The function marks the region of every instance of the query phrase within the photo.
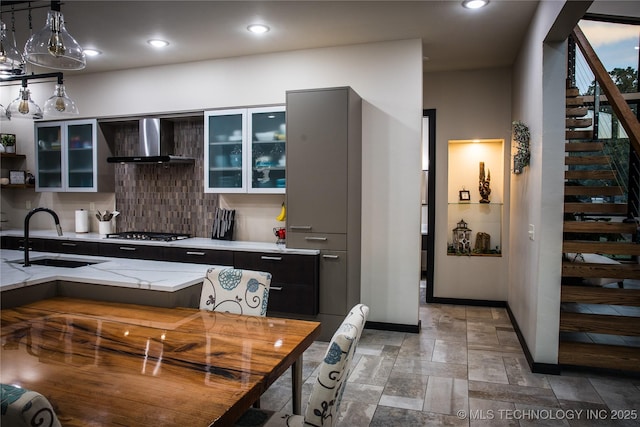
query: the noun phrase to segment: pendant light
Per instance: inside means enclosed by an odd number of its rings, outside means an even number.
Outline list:
[[[22,82],[22,87],[20,90],[20,95],[13,101],[9,105],[7,109],[7,115],[11,118],[40,119],[43,117],[42,111],[36,103],[32,101],[29,90],[27,87],[27,81],[25,78]]]
[[[85,55],[81,47],[77,42],[67,31],[65,27],[64,18],[60,10],[60,1],[51,1],[51,9],[48,13],[47,19],[45,27],[31,36],[25,44],[24,53],[25,60],[32,64],[53,69],[62,70],[77,70],[84,69],[86,65],[86,60]]]
[[[58,76],[58,80],[52,96],[44,103],[44,115],[47,117],[63,117],[71,115],[78,115],[79,112],[74,101],[67,96],[65,87],[61,76]]]
[[[3,75],[17,75],[24,74],[24,62],[22,56],[16,47],[15,38],[15,27],[13,30],[13,40],[10,41],[6,30],[6,26],[4,22],[0,21],[0,73]]]
[[[3,82],[16,81],[21,81],[22,85],[20,92],[20,96],[9,105],[6,110],[6,116],[9,118],[28,118],[33,119],[50,118],[74,116],[79,114],[78,108],[73,100],[67,95],[62,72],[51,72],[53,73],[34,74],[22,76],[14,76],[3,79]],[[27,84],[28,80],[52,79],[50,78],[57,78],[57,82],[52,96],[48,99],[44,105],[44,113],[36,103],[32,101]]]
[[[0,104],[0,121],[6,121],[10,120],[11,116],[2,104]]]

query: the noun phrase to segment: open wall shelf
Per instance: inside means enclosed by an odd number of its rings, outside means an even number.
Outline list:
[[[486,140],[450,140],[448,147],[448,236],[447,255],[456,256],[487,256],[500,257],[502,249],[502,226],[504,186],[503,154],[504,140],[500,139],[490,139]],[[461,221],[465,221],[468,231],[468,237],[462,246],[459,240],[454,241],[454,231]],[[481,176],[488,180],[490,192],[487,203],[481,202],[482,197],[480,193]],[[482,239],[478,242],[478,233],[485,233]],[[484,176],[481,172],[481,161],[484,165]]]

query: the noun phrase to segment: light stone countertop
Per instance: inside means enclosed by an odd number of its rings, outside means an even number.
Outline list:
[[[23,267],[24,255],[23,251],[2,249],[0,253],[0,292],[57,280],[113,286],[174,292],[201,282],[210,266],[206,264],[185,263],[67,254],[30,251],[30,261],[42,258],[53,258],[97,261],[98,263],[82,267],[70,268],[34,265]],[[275,243],[231,241],[222,241],[203,238],[191,238],[169,242],[157,241],[142,241],[102,238],[96,233],[66,233],[59,237],[55,231],[41,230],[30,231],[30,238],[40,238],[82,241],[92,241],[149,245],[256,252],[313,255],[319,254],[319,250],[289,249]],[[0,232],[1,236],[23,236],[23,230],[8,230]]]
[[[321,251],[313,249],[300,249],[288,248],[283,245],[279,245],[274,242],[230,241],[195,237],[167,242],[163,241],[136,240],[126,239],[118,239],[101,237],[98,233],[86,233],[64,232],[63,236],[58,236],[55,230],[30,230],[29,238],[39,238],[80,241],[96,241],[102,243],[125,243],[135,245],[194,248],[253,252],[265,252],[287,254],[314,255],[318,255]],[[14,229],[1,231],[0,236],[10,236],[23,237],[24,233],[23,230]]]
[[[173,292],[202,282],[207,270],[211,266],[204,264],[182,263],[80,255],[64,254],[30,251],[30,262],[42,258],[51,258],[97,262],[96,264],[74,268],[56,267],[34,265],[23,267],[24,255],[23,251],[1,249],[0,254],[0,292],[57,280],[160,291]]]

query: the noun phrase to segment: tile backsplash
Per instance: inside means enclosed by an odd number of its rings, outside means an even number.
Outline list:
[[[115,190],[116,208],[120,213],[117,223],[117,231],[144,231],[186,233],[196,237],[210,237],[214,212],[218,202],[218,195],[204,192],[203,152],[204,126],[202,117],[176,120],[174,124],[175,155],[195,158],[194,163],[184,164],[116,164],[115,169]],[[114,156],[128,156],[135,155],[138,144],[138,123],[111,125]]]

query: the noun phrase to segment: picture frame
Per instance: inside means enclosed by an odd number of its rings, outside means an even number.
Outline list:
[[[470,192],[467,190],[460,190],[459,193],[459,201],[466,202],[470,201]]]
[[[10,184],[22,184],[22,185],[26,183],[26,172],[23,170],[11,170],[10,172],[9,181],[10,179]]]

